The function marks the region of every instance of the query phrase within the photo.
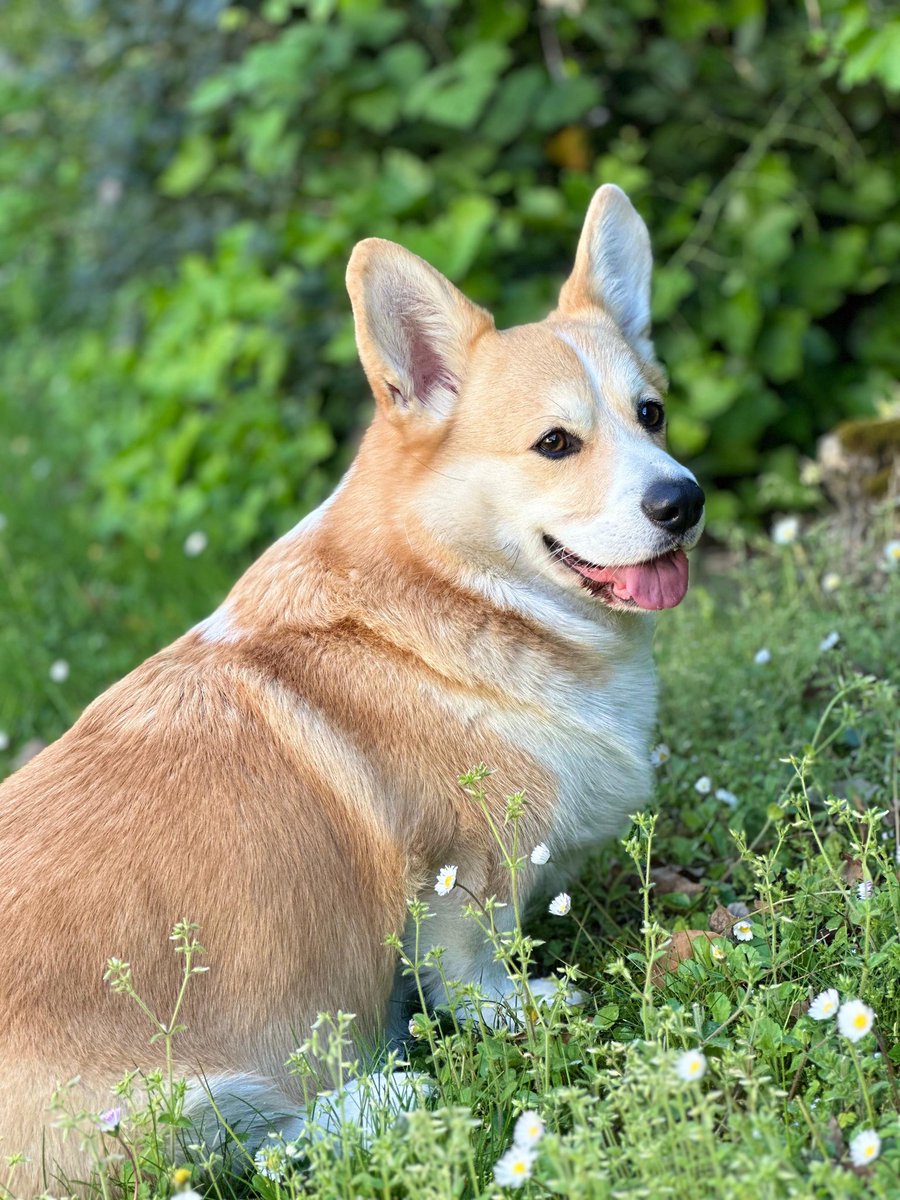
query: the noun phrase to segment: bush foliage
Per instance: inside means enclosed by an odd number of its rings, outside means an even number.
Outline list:
[[[7,284],[0,294],[0,323],[9,352],[0,381],[11,424],[20,405],[39,408],[44,429],[81,442],[78,480],[94,510],[97,536],[151,540],[182,535],[199,522],[235,553],[264,541],[328,491],[368,410],[341,276],[351,245],[365,235],[393,237],[429,259],[507,324],[539,317],[553,304],[593,188],[611,180],[628,189],[652,229],[658,266],[654,302],[659,351],[672,374],[671,443],[718,490],[712,516],[753,515],[810,501],[799,480],[798,457],[841,417],[866,412],[889,394],[898,361],[900,210],[896,191],[900,23],[894,9],[854,0],[791,6],[755,0],[595,3],[425,0],[403,5],[376,0],[275,0],[227,8],[220,0],[12,3],[7,7],[7,61],[0,80],[0,244]]]

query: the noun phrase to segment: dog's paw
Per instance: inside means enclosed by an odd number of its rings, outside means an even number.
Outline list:
[[[337,1089],[319,1092],[310,1105],[304,1119],[306,1138],[318,1141],[329,1135],[340,1136],[349,1129],[357,1130],[362,1144],[367,1147],[375,1136],[401,1121],[405,1114],[426,1101],[434,1091],[434,1081],[424,1073],[398,1070],[390,1073],[378,1072],[352,1080]]]
[[[584,1003],[584,994],[572,987],[566,988],[562,979],[538,978],[528,981],[527,992],[524,986],[517,986],[511,978],[498,999],[484,999],[470,998],[456,1008],[457,1018],[461,1020],[478,1020],[492,1029],[505,1028],[514,1032],[536,1021],[556,1003],[560,1001],[568,1006],[577,1007]]]

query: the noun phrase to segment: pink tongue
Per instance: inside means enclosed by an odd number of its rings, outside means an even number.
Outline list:
[[[631,600],[641,608],[648,610],[659,610],[674,607],[680,603],[688,589],[689,569],[687,557],[683,551],[679,550],[648,562],[627,567],[583,570],[584,575],[597,581],[611,583],[613,593],[618,600]]]

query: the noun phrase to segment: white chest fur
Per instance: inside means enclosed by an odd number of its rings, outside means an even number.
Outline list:
[[[528,705],[497,716],[492,723],[504,738],[535,756],[553,775],[556,781],[555,815],[550,835],[555,857],[587,850],[612,837],[620,836],[627,826],[627,816],[642,807],[651,793],[650,742],[656,715],[656,684],[648,638],[639,641],[611,667],[607,661],[601,681],[594,684],[572,678],[558,678],[548,681],[545,703],[538,708]]]

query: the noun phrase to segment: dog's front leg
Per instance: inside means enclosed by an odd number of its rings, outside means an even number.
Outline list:
[[[422,994],[428,1007],[454,1007],[458,1016],[466,1019],[479,1018],[492,1027],[518,1027],[530,1006],[557,995],[558,983],[548,979],[525,979],[510,961],[504,944],[515,928],[515,911],[512,904],[496,901],[487,906],[481,906],[457,887],[450,894],[436,897],[433,892],[422,895],[432,915],[416,924],[414,918],[409,918],[404,934],[405,958],[415,963]],[[403,990],[411,1000],[419,999],[416,986],[407,979]],[[568,1003],[580,1003],[580,995],[572,991],[565,997]],[[474,915],[463,912],[468,905],[474,910]]]

